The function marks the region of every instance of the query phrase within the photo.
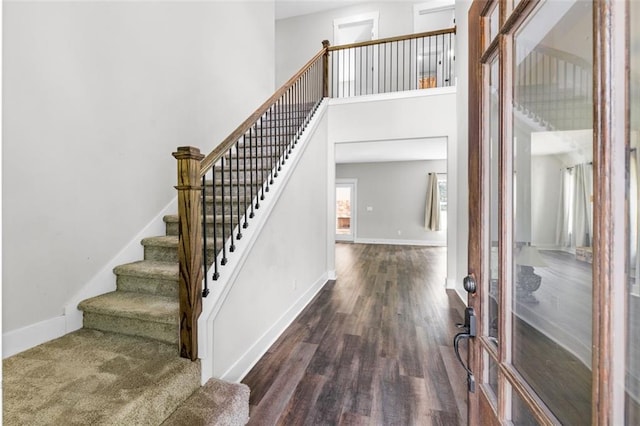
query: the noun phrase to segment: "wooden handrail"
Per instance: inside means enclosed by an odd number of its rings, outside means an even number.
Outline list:
[[[400,41],[415,39],[420,38],[440,35],[447,34],[456,34],[456,26],[451,28],[434,31],[418,33],[373,40],[343,45],[332,46],[328,47],[328,51],[333,51],[352,48],[362,47],[386,43]]]
[[[244,121],[225,139],[212,151],[202,160],[201,164],[200,177],[204,176],[209,169],[238,141],[241,136],[245,134],[272,105],[285,94],[288,89],[292,87],[299,78],[317,61],[325,54],[327,48],[323,48],[311,59],[293,76],[285,83],[268,99],[253,113]]]

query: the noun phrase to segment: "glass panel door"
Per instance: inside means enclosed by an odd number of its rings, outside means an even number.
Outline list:
[[[336,240],[341,241],[354,241],[355,235],[355,182],[342,181],[336,184]]]
[[[562,424],[591,424],[592,293],[593,187],[592,6],[590,2],[546,2],[536,9],[514,35],[512,72],[513,78],[511,161],[513,231],[510,292],[512,296],[510,321],[512,325],[511,363],[529,386]]]

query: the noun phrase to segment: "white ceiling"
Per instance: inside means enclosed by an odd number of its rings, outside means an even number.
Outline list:
[[[443,160],[447,158],[447,137],[431,138],[402,139],[379,141],[365,141],[341,143],[335,143],[335,160],[337,164],[350,163],[385,162],[398,161]]]
[[[295,1],[289,0],[275,0],[275,20],[282,19],[324,11],[353,5],[366,2],[366,0],[336,0],[330,1],[308,0],[299,0]]]

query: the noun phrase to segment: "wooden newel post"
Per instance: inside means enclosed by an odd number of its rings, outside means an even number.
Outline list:
[[[179,288],[180,356],[196,361],[198,354],[197,322],[202,309],[202,283],[203,277],[202,254],[201,190],[200,162],[204,157],[198,148],[190,147],[180,147],[172,155],[178,160],[178,184],[176,188],[178,192],[179,236],[178,252],[179,264]]]
[[[323,40],[322,43],[324,51],[323,60],[323,97],[329,97],[329,46],[330,44],[328,40]]]

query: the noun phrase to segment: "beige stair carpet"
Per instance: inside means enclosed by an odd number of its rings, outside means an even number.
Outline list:
[[[148,339],[94,330],[82,329],[3,360],[3,425],[160,425],[187,398],[200,387],[200,363],[180,358],[175,344],[168,344]]]

